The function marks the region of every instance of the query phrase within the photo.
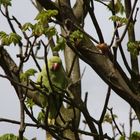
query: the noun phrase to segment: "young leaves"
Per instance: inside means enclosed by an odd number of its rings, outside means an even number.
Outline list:
[[[38,22],[34,24],[29,23],[25,23],[22,27],[22,31],[25,32],[28,30],[31,30],[32,31],[32,35],[38,37],[40,37],[42,35],[48,36],[49,35],[51,37],[57,33],[55,27],[48,27],[47,24],[52,17],[56,16],[58,12],[55,10],[46,10],[48,11],[43,10],[36,16],[35,20]]]
[[[0,140],[19,140],[18,136],[15,136],[15,135],[11,133],[6,133],[8,134],[5,134],[1,136],[0,135]],[[28,140],[25,138],[23,138],[23,140]]]
[[[62,37],[57,36],[57,40],[56,43],[57,43],[55,47],[54,46],[53,51],[57,51],[64,50],[64,49],[66,45],[66,40]]]
[[[72,44],[76,46],[80,43],[83,38],[84,37],[82,32],[78,30],[77,30],[73,32],[72,33],[70,36],[70,40]]]
[[[22,31],[24,31],[24,32],[31,29],[32,30],[34,26],[29,22],[25,23],[22,27]]]
[[[119,14],[117,13],[123,14],[124,12],[124,7],[121,1],[122,0],[117,0],[116,3],[115,1],[113,5],[113,1],[110,1],[110,3],[108,5],[111,10],[115,12],[115,14]]]
[[[20,74],[20,77],[21,81],[27,81],[30,76],[34,76],[34,75],[37,71],[36,70],[31,68],[32,69],[29,69],[23,73]]]
[[[36,20],[41,23],[44,24],[48,23],[46,22],[48,21],[53,17],[55,17],[58,13],[58,11],[56,10],[49,10],[45,11],[47,10],[43,10],[36,16],[35,20]]]
[[[17,35],[19,34],[14,33],[6,34],[5,32],[1,31],[0,33],[0,37],[1,45],[7,45],[8,46],[12,44],[13,43],[15,45],[17,45],[21,40],[22,39],[21,36]]]
[[[140,132],[135,131],[131,134],[130,139],[131,140],[139,140],[140,138]]]
[[[135,57],[138,55],[139,55],[140,47],[140,41],[131,42],[133,41],[127,43],[127,48],[130,53]]]
[[[117,22],[119,26],[117,27],[122,27],[120,26],[124,25],[128,24],[128,19],[123,17],[117,16],[110,16],[112,17],[108,18],[114,22]],[[133,27],[133,23],[132,22],[129,24],[129,28],[132,28]]]

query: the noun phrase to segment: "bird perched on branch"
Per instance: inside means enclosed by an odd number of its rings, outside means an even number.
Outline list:
[[[46,97],[46,107],[48,114],[48,124],[53,125],[54,125],[56,119],[60,110],[60,108],[62,104],[63,94],[62,90],[66,89],[68,82],[67,83],[67,78],[66,74],[62,65],[62,62],[59,56],[53,56],[47,61],[48,65],[47,63],[48,66],[44,65],[41,72],[39,74],[37,79],[37,83],[38,83],[41,90],[45,91]]]

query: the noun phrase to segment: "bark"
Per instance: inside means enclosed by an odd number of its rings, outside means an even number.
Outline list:
[[[113,63],[108,56],[99,54],[99,51],[88,37],[85,37],[81,44],[78,48],[74,48],[79,52],[81,58],[92,67],[103,80],[113,89],[116,93],[117,94],[131,105],[138,115],[140,111],[140,104],[139,91],[136,91],[134,86],[133,88],[131,82],[125,74],[121,68],[118,63]],[[63,7],[64,8],[63,10],[61,6],[61,11],[65,11],[65,13],[63,13],[63,20],[70,19],[73,23],[77,23],[76,18],[73,14],[64,10],[67,8]],[[48,7],[44,5],[44,8],[48,9]],[[44,0],[42,0],[38,0],[38,2],[40,2]],[[61,17],[60,16],[58,20],[57,17],[56,18],[58,21]],[[70,29],[73,30],[75,29]],[[140,118],[137,119],[139,119],[140,121]],[[139,115],[137,116],[139,117]],[[98,53],[95,53],[96,52]]]
[[[71,84],[73,84],[74,88],[72,89],[71,90],[72,93],[74,93],[77,99],[80,98],[81,98],[81,89],[80,72],[79,59],[73,51],[72,49],[67,46],[66,45],[64,52],[66,68],[66,71],[71,80]],[[63,112],[63,116],[65,114],[64,118],[69,114],[70,110],[72,110],[71,113],[68,118],[69,120],[73,120],[75,125],[75,129],[78,129],[79,125],[80,119],[81,114],[79,109],[75,108],[73,111],[73,107],[72,107],[68,105],[68,109],[67,107],[65,110],[66,113]],[[64,132],[64,136],[70,139],[71,139],[75,140],[76,138],[75,134],[69,129]],[[60,9],[61,7],[61,6],[65,4],[65,5],[71,9],[70,3],[66,0],[66,1],[64,0],[62,0],[58,2],[62,2],[60,4]],[[65,37],[65,33],[66,34],[64,30],[62,28],[62,33]],[[72,14],[74,13],[70,10]],[[62,11],[61,14],[63,14]],[[75,114],[74,112],[75,110]]]

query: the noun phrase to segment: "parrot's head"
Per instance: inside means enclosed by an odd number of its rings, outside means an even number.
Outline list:
[[[62,64],[62,62],[59,56],[53,56],[49,59],[48,63],[50,63],[48,65],[50,66],[50,70],[53,71],[59,71],[60,68]]]

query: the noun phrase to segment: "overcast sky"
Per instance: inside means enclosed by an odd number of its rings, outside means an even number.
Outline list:
[[[85,63],[81,62],[82,71],[86,66],[86,70],[82,80],[82,94],[84,98],[85,92],[89,91],[87,92],[89,93],[88,100],[88,105],[91,115],[95,117],[99,117],[103,107],[106,94],[107,90],[107,86],[90,67],[85,64]],[[8,81],[4,79],[0,78],[0,117],[12,119],[19,120],[19,102],[13,89]],[[34,18],[37,13],[37,11],[33,6],[30,1],[31,0],[13,0],[13,6],[14,7],[10,8],[11,14],[15,16],[21,23],[30,22],[34,22]],[[112,95],[109,103],[109,107],[113,107],[113,112],[119,116],[117,120],[118,123],[124,123],[127,125],[126,128],[128,127],[128,119],[129,105],[117,96],[112,91]],[[111,21],[108,20],[110,13],[104,8],[99,4],[95,6],[95,8],[98,19],[106,41],[108,43],[110,43],[110,37],[113,33],[111,25]],[[19,126],[11,124],[5,123],[0,122],[0,136],[4,133],[13,133],[18,134],[18,132]],[[34,137],[38,137],[39,140],[45,140],[45,138],[44,131],[39,131],[35,129],[29,128],[27,128],[25,132],[25,136],[30,139]],[[96,38],[95,31],[89,18],[89,16],[86,20],[85,25],[85,30],[90,34]],[[10,30],[9,27],[6,21],[2,16],[0,13],[0,31],[2,30],[8,32],[9,34]],[[136,39],[140,41],[140,34],[139,30],[140,24],[140,13],[138,13],[137,17],[139,18],[136,24],[136,29],[137,27],[136,34],[137,34]],[[9,49],[15,61],[18,61],[16,57],[16,53],[17,51],[16,47],[11,47],[7,49]],[[140,130],[138,123],[134,123],[134,130]],[[34,67],[34,65],[30,63],[26,64],[25,69],[27,69],[31,67]],[[111,134],[110,128],[109,127],[105,125],[105,132],[107,132]],[[4,74],[2,70],[0,68],[0,74]],[[124,40],[124,45],[126,42],[126,40]],[[140,2],[138,2],[138,5],[140,5]],[[29,121],[28,117],[26,121]],[[90,140],[90,138],[87,139]],[[81,128],[83,127],[82,125]]]

